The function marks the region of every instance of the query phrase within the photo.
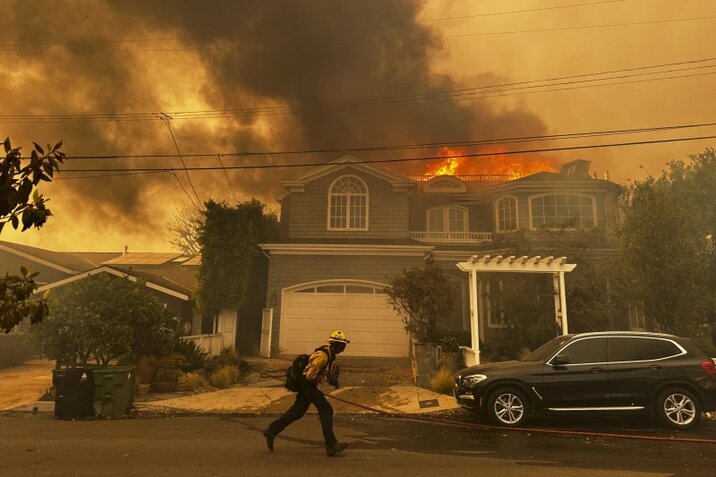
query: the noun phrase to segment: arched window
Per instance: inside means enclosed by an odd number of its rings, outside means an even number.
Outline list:
[[[498,199],[495,205],[496,216],[496,226],[498,232],[505,232],[517,230],[518,226],[517,211],[517,198],[509,196]]]
[[[367,230],[368,226],[368,190],[363,180],[355,176],[341,176],[333,182],[329,190],[329,207],[328,230]]]
[[[592,196],[569,194],[548,194],[529,198],[532,229],[547,228],[562,228],[589,229],[596,226],[595,202]]]
[[[427,223],[427,228],[429,232],[466,232],[468,228],[467,223],[467,214],[466,209],[459,207],[443,207],[428,209]]]

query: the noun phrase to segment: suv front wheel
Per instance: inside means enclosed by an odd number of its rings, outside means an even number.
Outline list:
[[[529,406],[527,399],[522,392],[514,388],[508,387],[503,388],[499,388],[488,397],[486,412],[490,420],[496,424],[504,426],[518,426],[522,424],[526,421],[528,416]]]
[[[701,406],[698,400],[691,392],[681,388],[669,388],[659,393],[656,402],[656,413],[663,424],[673,429],[683,430],[690,429],[697,425],[700,420],[701,414]]]

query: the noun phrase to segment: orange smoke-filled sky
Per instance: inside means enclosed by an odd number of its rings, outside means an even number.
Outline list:
[[[192,172],[190,183],[184,173],[127,174],[126,169],[141,167],[181,167],[172,133],[188,167],[317,162],[324,163],[339,157],[342,152],[234,157],[231,152],[287,151],[429,144],[433,147],[350,152],[368,160],[440,155],[441,143],[531,137],[531,141],[457,147],[466,153],[553,148],[716,135],[716,126],[627,134],[587,135],[558,139],[545,136],[714,122],[716,65],[713,32],[716,21],[716,2],[705,0],[519,0],[483,1],[457,0],[367,0],[363,2],[292,2],[212,0],[200,4],[187,0],[72,0],[7,0],[0,32],[0,133],[28,149],[32,141],[51,144],[63,138],[67,155],[111,157],[69,160],[57,181],[42,188],[55,215],[43,229],[17,233],[6,228],[0,238],[56,250],[101,251],[122,249],[155,251],[170,250],[165,224],[170,215],[194,200],[244,200],[254,196],[276,209],[281,180],[306,170],[290,168]],[[557,166],[578,158],[592,160],[592,171],[622,183],[661,172],[665,164],[716,145],[713,138],[693,141],[551,152],[510,157]],[[493,171],[496,158],[470,158],[468,171]],[[392,167],[400,172],[421,174],[427,166],[424,162]],[[157,113],[168,112],[173,118],[170,132]],[[69,173],[82,168],[117,172]],[[150,158],[111,156],[164,155]]]

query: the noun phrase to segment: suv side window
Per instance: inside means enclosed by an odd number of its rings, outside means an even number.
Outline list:
[[[607,363],[607,338],[590,338],[578,340],[570,344],[557,354],[565,356],[569,359],[569,364]]]
[[[637,337],[633,338],[627,337],[614,337],[610,339],[610,362],[631,361],[639,361],[660,359],[680,354],[681,350],[672,342],[667,340],[652,338],[645,338]]]

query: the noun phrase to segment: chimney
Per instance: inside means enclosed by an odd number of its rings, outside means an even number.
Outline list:
[[[128,245],[125,245],[123,255],[127,255],[128,253]]]
[[[589,177],[589,172],[591,161],[580,159],[568,162],[562,165],[560,172],[560,174],[568,176],[582,178]]]

